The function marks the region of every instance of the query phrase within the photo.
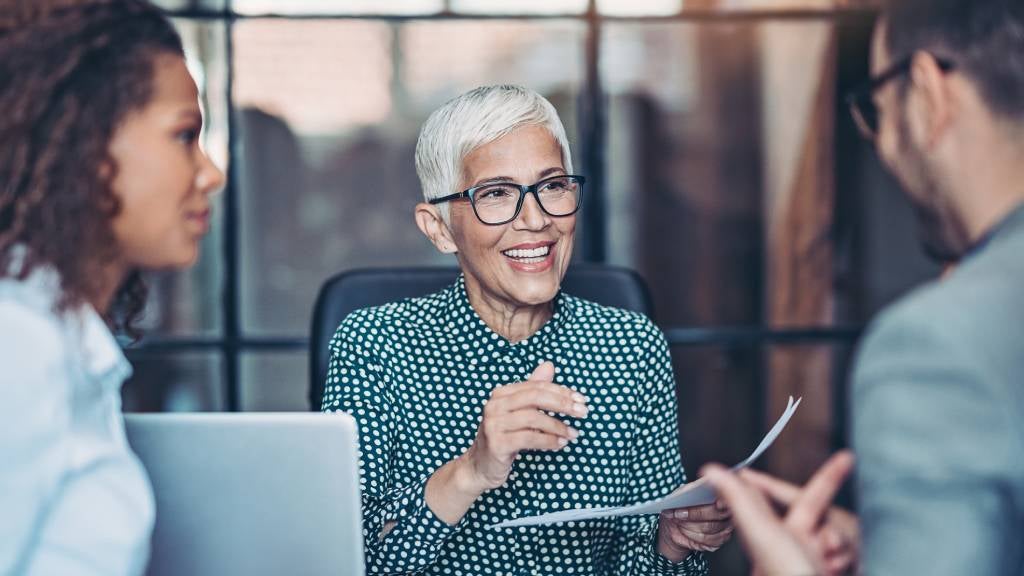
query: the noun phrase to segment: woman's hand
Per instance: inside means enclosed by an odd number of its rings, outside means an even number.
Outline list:
[[[535,369],[527,381],[496,388],[483,409],[483,416],[474,442],[462,457],[471,483],[482,492],[500,487],[505,484],[515,459],[523,450],[559,450],[578,437],[578,431],[544,412],[558,413],[578,418],[585,418],[589,411],[584,396],[568,388],[553,383],[554,365],[545,361]]]
[[[658,544],[658,553],[670,561],[677,562],[681,561],[692,551],[712,552],[721,547],[732,536],[733,528],[730,513],[722,501],[709,505],[663,511],[659,519]]]
[[[579,435],[577,431],[545,412],[564,414],[579,418],[585,418],[589,412],[585,397],[571,389],[553,383],[554,367],[550,362],[544,362],[534,370],[527,381],[496,388],[484,407],[483,416],[473,443],[464,454],[439,468],[428,481],[425,492],[426,501],[431,510],[446,523],[453,525],[459,521],[482,493],[505,484],[514,462],[520,452],[526,450],[560,450]]]

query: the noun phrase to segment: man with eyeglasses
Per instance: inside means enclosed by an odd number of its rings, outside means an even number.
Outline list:
[[[862,540],[862,568],[869,575],[1024,575],[1024,127],[1024,0],[889,0],[876,31],[871,66],[874,78],[849,98],[857,122],[906,191],[915,208],[925,249],[933,257],[959,265],[947,278],[922,287],[882,314],[874,323],[862,344],[853,378],[852,413]],[[735,475],[715,466],[705,471],[732,511],[740,536],[757,569],[766,575],[829,573],[829,556],[841,541],[857,547],[855,524],[828,504],[853,464],[846,452],[831,459],[802,490],[757,473]],[[776,515],[769,500],[788,506],[784,519]]]

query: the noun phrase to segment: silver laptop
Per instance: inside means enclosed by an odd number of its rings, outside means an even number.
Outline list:
[[[224,413],[218,414],[126,414],[127,438],[148,472],[155,491],[157,515],[148,574],[152,576],[299,575],[364,575],[355,421],[345,414],[308,414]]]

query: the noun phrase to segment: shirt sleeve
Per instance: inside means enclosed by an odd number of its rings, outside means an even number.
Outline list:
[[[45,525],[48,512],[56,499],[67,462],[66,438],[69,431],[68,395],[61,336],[58,328],[35,312],[11,302],[0,302],[0,401],[0,417],[4,430],[0,437],[0,574],[26,574],[38,560],[40,535]]]
[[[341,326],[331,343],[331,356],[322,404],[322,412],[342,411],[354,416],[359,430],[362,516],[364,544],[368,574],[414,574],[423,572],[436,562],[444,544],[454,535],[459,526],[448,525],[434,514],[425,501],[425,488],[430,474],[406,483],[397,482],[392,467],[398,424],[403,416],[402,409],[389,390],[383,368],[375,354],[359,341],[358,323],[350,316]]]
[[[923,574],[940,575],[1015,573],[1021,564],[1018,506],[1011,487],[1021,472],[1021,439],[1011,412],[1013,407],[995,386],[983,363],[983,352],[972,353],[963,338],[931,320],[916,320],[904,314],[885,317],[865,340],[855,371],[853,389],[854,445],[858,458],[857,474],[865,572],[874,575]]]
[[[686,481],[680,456],[677,421],[676,390],[668,344],[662,332],[648,320],[644,319],[641,328],[645,350],[641,352],[643,381],[639,383],[644,397],[636,423],[637,431],[635,436],[636,450],[633,457],[629,502],[642,502],[661,497],[673,491]],[[623,562],[633,569],[626,568],[621,572],[637,575],[703,575],[708,573],[708,565],[703,553],[694,552],[678,563],[671,562],[660,555],[656,550],[659,521],[657,514],[625,518],[621,520],[628,541],[624,551]]]

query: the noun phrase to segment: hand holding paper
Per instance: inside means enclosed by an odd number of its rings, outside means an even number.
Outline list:
[[[568,510],[511,520],[491,526],[493,528],[504,528],[547,524],[596,518],[659,513],[667,509],[684,508],[713,503],[717,499],[714,490],[702,478],[694,482],[683,485],[665,497],[644,503],[620,507],[604,507]],[[794,400],[790,396],[786,410],[762,440],[755,450],[744,460],[731,469],[735,470],[748,467],[768,449],[785,427],[800,404],[801,399]]]

